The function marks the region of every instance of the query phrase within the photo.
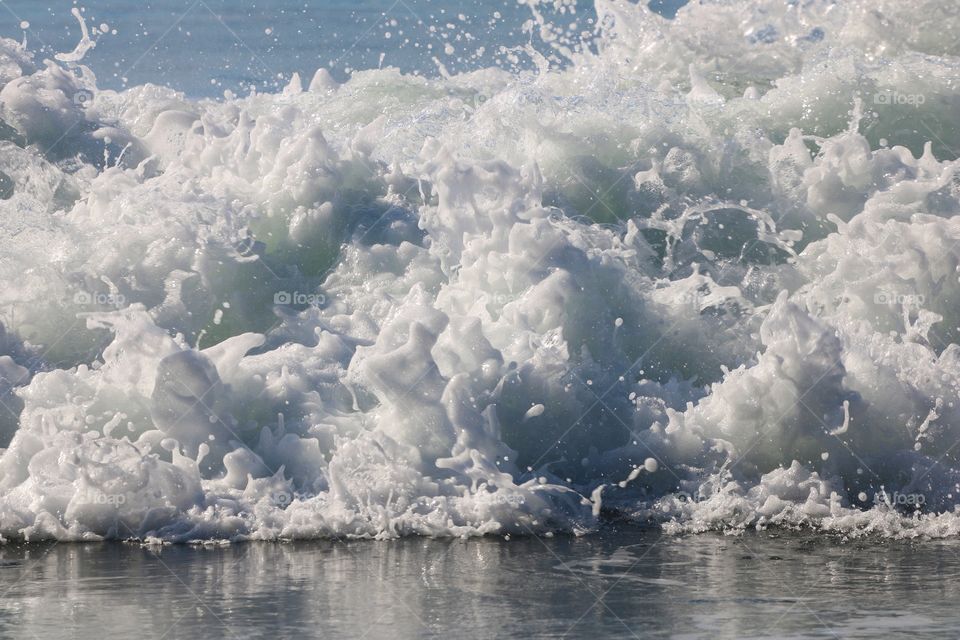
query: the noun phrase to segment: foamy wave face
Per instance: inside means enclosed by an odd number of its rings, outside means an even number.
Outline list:
[[[0,308],[4,330],[0,337],[0,534],[8,538],[197,540],[591,531],[607,516],[666,523],[673,531],[779,525],[897,536],[954,534],[960,477],[960,348],[960,200],[956,17],[946,3],[700,2],[667,20],[631,3],[596,0],[603,34],[587,48],[556,44],[568,64],[556,69],[532,49],[539,72],[489,70],[431,80],[387,70],[359,72],[341,86],[321,70],[306,88],[296,77],[282,93],[197,102],[157,85],[111,93],[77,62],[40,62],[13,41],[0,41]]]

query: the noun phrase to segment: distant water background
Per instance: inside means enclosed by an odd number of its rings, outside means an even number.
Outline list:
[[[101,38],[83,62],[96,73],[100,88],[117,90],[146,83],[161,84],[184,92],[191,97],[220,97],[225,89],[245,94],[251,86],[270,91],[285,85],[294,71],[308,81],[318,67],[328,68],[336,79],[344,81],[351,71],[390,66],[407,73],[438,75],[440,63],[450,74],[506,63],[502,50],[529,42],[532,35],[522,27],[531,17],[530,7],[513,0],[498,2],[458,2],[454,0],[377,0],[305,2],[301,0],[242,1],[224,0],[160,0],[146,3],[126,0],[93,0],[83,3],[12,0],[0,7],[0,36],[27,40],[30,50],[48,55],[71,50],[80,38],[79,26],[70,9],[80,5],[90,26],[108,25],[110,35]],[[593,31],[595,16],[591,3],[580,3],[569,22],[579,22],[583,31]],[[649,5],[664,15],[671,15],[687,0],[655,0]]]

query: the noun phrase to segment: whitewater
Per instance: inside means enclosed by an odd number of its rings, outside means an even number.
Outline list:
[[[342,84],[322,69],[279,90],[196,100],[161,85],[102,90],[83,59],[105,33],[92,26],[73,52],[43,60],[24,43],[0,39],[0,533],[4,541],[131,539],[152,542],[360,537],[588,534],[610,521],[643,522],[675,533],[789,526],[852,536],[939,537],[960,534],[960,160],[960,11],[944,1],[717,0],[689,4],[670,19],[623,0],[596,0],[593,28],[572,30],[573,3],[528,3],[530,45],[503,52],[509,63],[464,73],[405,74],[390,68],[356,71]]]

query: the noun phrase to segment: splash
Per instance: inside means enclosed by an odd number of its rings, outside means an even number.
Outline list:
[[[70,12],[78,21],[81,32],[81,39],[72,52],[66,53],[59,53],[54,56],[59,61],[69,63],[81,62],[88,52],[96,46],[96,42],[90,36],[85,20],[82,15],[80,9],[73,7]]]
[[[597,0],[598,32],[582,47],[558,37],[534,14],[549,56],[528,48],[535,70],[492,68],[431,79],[388,68],[356,72],[342,85],[321,69],[305,89],[298,76],[281,92],[196,102],[160,85],[101,91],[89,69],[36,60],[21,44],[0,40],[0,355],[0,532],[7,540],[132,538],[155,541],[589,532],[611,517],[661,524],[671,531],[787,526],[894,537],[955,535],[960,477],[960,347],[960,164],[957,16],[943,2],[697,2],[667,19],[633,3]]]

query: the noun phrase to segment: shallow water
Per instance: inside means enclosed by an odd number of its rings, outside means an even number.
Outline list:
[[[0,547],[0,636],[23,638],[301,638],[305,637],[426,638],[560,637],[577,638],[879,638],[950,637],[960,633],[960,615],[953,606],[960,594],[960,542],[846,542],[786,534],[664,536],[658,531],[626,529],[585,537],[456,540],[408,539],[386,542],[252,543],[213,548],[182,546],[155,548],[123,543],[16,545]]]

